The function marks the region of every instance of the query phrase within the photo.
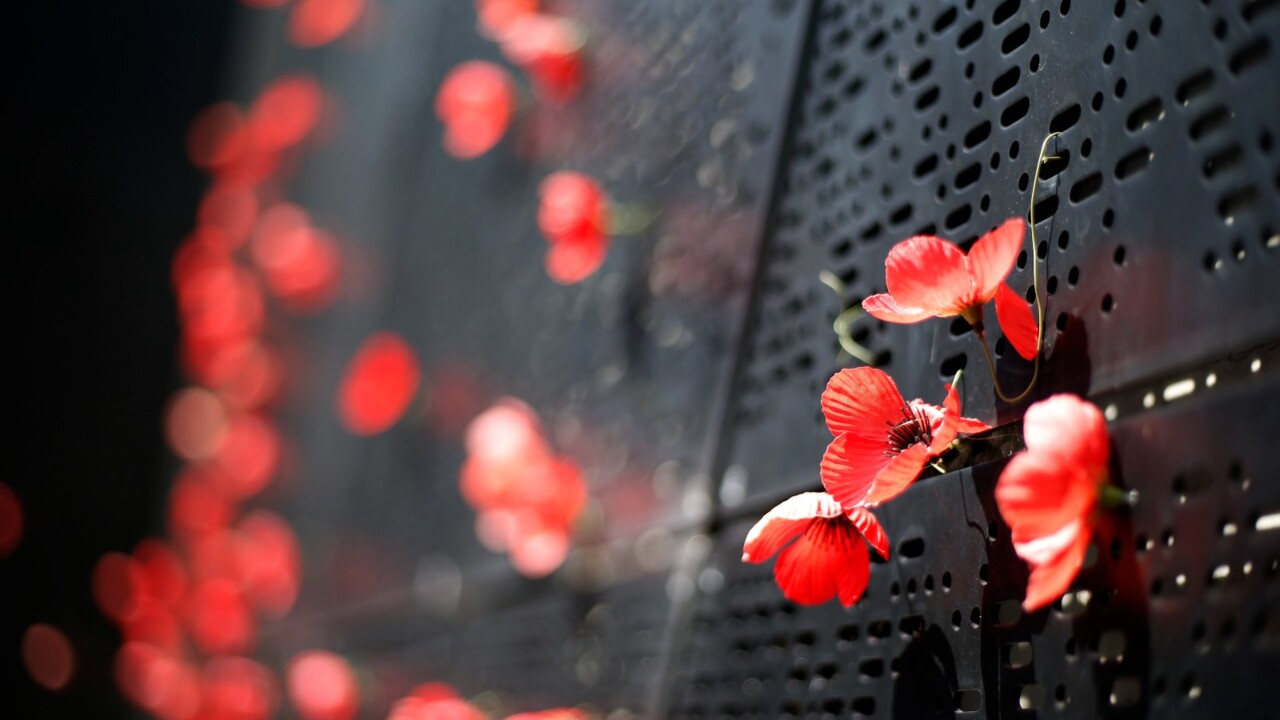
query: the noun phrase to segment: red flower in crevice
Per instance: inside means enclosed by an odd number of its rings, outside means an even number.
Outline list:
[[[517,14],[507,23],[498,40],[505,57],[529,75],[536,93],[545,101],[556,104],[566,102],[577,95],[581,87],[583,70],[582,53],[584,46],[585,34],[580,26],[571,19],[540,13]]]
[[[793,496],[768,512],[748,533],[744,546],[743,562],[759,564],[778,554],[774,570],[776,582],[788,599],[802,605],[821,605],[836,596],[845,607],[850,607],[862,596],[870,576],[870,557],[865,543],[870,543],[883,558],[889,558],[889,541],[878,521],[866,508],[858,507],[847,510],[829,494],[810,492]]]
[[[494,63],[482,61],[468,61],[460,64],[448,72],[435,98],[435,113],[445,127],[444,146],[449,154],[462,159],[469,159],[481,156],[494,147],[505,134],[517,106],[515,85],[509,73]]]
[[[1011,530],[1015,551],[1032,567],[1023,607],[1032,612],[1056,600],[1065,592],[1081,568],[1092,533],[1097,507],[1108,482],[1109,441],[1104,417],[1097,407],[1073,395],[1059,394],[1032,405],[1025,414],[1023,429],[1026,450],[1013,458],[999,476],[995,492],[998,508]]]
[[[1038,350],[1036,323],[1027,304],[1003,282],[1014,266],[1022,246],[1025,227],[1023,220],[1014,217],[977,240],[967,254],[952,244],[934,236],[916,236],[899,243],[890,250],[885,262],[887,293],[872,295],[861,304],[867,313],[883,321],[898,323],[916,323],[935,317],[961,316],[981,332],[983,321],[983,305],[995,298],[998,318],[1006,338],[1018,353],[1028,359],[1034,358]]]
[[[609,200],[601,186],[591,177],[582,173],[567,171],[559,171],[545,178],[539,188],[538,227],[550,245],[545,261],[547,272],[552,279],[563,284],[577,283],[594,273],[603,263],[608,250]]]
[[[874,368],[860,367],[840,371],[831,378],[822,396],[821,405],[829,429],[835,437],[826,450],[821,465],[821,476],[825,489],[844,506],[876,505],[899,495],[920,473],[929,461],[943,453],[958,434],[986,431],[990,426],[977,420],[962,417],[955,388],[948,386],[943,408],[919,400],[905,401],[889,375]]]

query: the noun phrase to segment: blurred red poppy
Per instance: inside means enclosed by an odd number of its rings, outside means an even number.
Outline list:
[[[48,691],[55,692],[64,689],[74,676],[76,668],[76,654],[69,640],[63,631],[53,626],[41,622],[27,628],[22,638],[21,653],[23,664],[31,678],[39,685]]]
[[[191,637],[202,651],[210,655],[243,653],[251,649],[255,641],[256,623],[237,582],[222,578],[212,578],[198,582],[192,591],[189,603],[188,618]]]
[[[285,616],[293,606],[298,594],[301,570],[301,552],[297,538],[291,526],[278,515],[264,510],[256,510],[245,517],[237,527],[237,541],[236,548],[239,576],[247,598],[254,607],[276,618]]]
[[[1099,497],[1108,482],[1109,440],[1104,417],[1097,407],[1073,395],[1059,394],[1032,405],[1025,414],[1023,428],[1026,451],[1015,456],[1001,473],[995,491],[998,508],[1011,529],[1015,551],[1032,567],[1023,607],[1032,612],[1054,601],[1064,593],[1080,570],[1092,535]]]
[[[23,514],[21,504],[16,495],[7,484],[0,483],[0,558],[7,557],[15,551],[21,540],[23,533]]]
[[[886,322],[915,323],[935,317],[961,316],[981,332],[984,304],[997,297],[997,314],[1006,338],[1019,354],[1028,359],[1034,358],[1037,352],[1036,324],[1026,303],[1008,301],[1018,296],[1004,284],[1004,280],[1014,266],[1023,243],[1025,224],[1020,218],[1012,218],[974,243],[967,255],[953,244],[933,236],[915,236],[895,245],[886,257],[886,285],[889,292],[869,297],[861,304],[867,313]],[[999,294],[1005,294],[1002,303]]]
[[[481,156],[494,147],[504,136],[516,107],[515,85],[507,71],[494,63],[482,61],[469,61],[458,65],[448,72],[435,98],[435,112],[445,128],[444,147],[449,154],[462,159],[469,159]]]
[[[343,425],[352,433],[365,436],[377,434],[388,429],[400,419],[408,408],[418,390],[420,379],[419,363],[415,352],[402,338],[391,332],[384,331],[372,335],[361,345],[345,371],[338,393],[338,415]]]
[[[836,438],[829,445],[821,462],[821,476],[825,489],[845,507],[880,504],[900,494],[920,473],[928,462],[943,453],[960,432],[971,433],[990,429],[985,423],[960,416],[959,400],[954,388],[948,386],[943,408],[917,400],[909,401],[903,399],[892,379],[882,371],[867,367],[840,370],[831,378],[822,396],[821,404],[828,428]]]
[[[609,201],[600,185],[588,175],[569,171],[559,171],[545,178],[539,188],[538,227],[551,246],[546,259],[547,270],[552,279],[563,284],[576,283],[594,273],[604,261],[608,247]]]
[[[323,92],[314,78],[303,75],[286,75],[275,79],[260,92],[250,109],[249,116],[249,128],[255,145],[266,150],[278,150],[297,144],[311,132],[319,118],[323,100]]]
[[[296,655],[290,660],[286,672],[287,693],[293,707],[304,720],[352,720],[356,715],[359,704],[359,693],[355,675],[347,661],[334,653],[322,650],[310,650]]]
[[[453,688],[443,683],[426,683],[415,688],[410,695],[396,702],[393,706],[387,720],[486,720],[487,716],[475,706],[458,696]]]
[[[279,693],[275,676],[267,667],[249,658],[233,656],[220,656],[210,659],[204,666],[201,673],[201,683],[203,699],[200,717],[210,720],[267,720],[273,716],[278,705]]]
[[[592,716],[587,713],[575,708],[558,708],[541,711],[524,713],[507,716],[505,720],[586,720]]]
[[[577,23],[567,18],[538,13],[523,13],[510,19],[497,39],[505,56],[528,74],[540,98],[552,103],[563,103],[575,97],[581,89],[583,69],[582,54],[586,35]]]
[[[778,554],[774,572],[776,582],[788,599],[801,605],[817,605],[838,597],[842,605],[849,607],[856,603],[864,591],[870,575],[870,558],[866,543],[870,543],[882,557],[889,557],[889,541],[878,521],[866,508],[858,507],[846,511],[830,494],[811,492],[793,496],[768,512],[749,532],[744,545],[743,562],[759,564]]]
[[[317,47],[334,41],[349,31],[359,18],[364,8],[365,0],[297,0],[291,11],[288,28],[288,34],[291,41],[301,47]]]
[[[220,489],[224,482],[214,476],[217,470],[209,466],[187,465],[179,473],[170,488],[168,507],[168,521],[170,532],[177,540],[190,544],[196,542],[210,534],[225,529],[231,521],[236,509]]]
[[[139,542],[132,554],[140,572],[145,594],[168,607],[173,607],[183,598],[187,589],[187,572],[181,556],[168,542],[153,538],[148,538]]]
[[[476,9],[478,24],[478,28],[482,35],[492,40],[498,40],[509,30],[512,23],[524,16],[536,12],[539,8],[540,0],[476,0]]]
[[[262,416],[249,413],[239,413],[229,417],[226,427],[211,458],[221,471],[212,476],[220,482],[220,488],[231,501],[240,501],[259,494],[269,483],[275,475],[281,457],[281,442],[278,432],[272,424]]]
[[[125,698],[163,720],[191,720],[199,709],[202,700],[198,673],[189,664],[149,644],[136,642],[126,642],[116,654],[114,664],[116,682]]]

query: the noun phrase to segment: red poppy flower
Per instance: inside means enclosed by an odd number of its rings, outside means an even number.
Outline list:
[[[529,75],[539,96],[550,103],[563,103],[576,96],[582,85],[582,50],[584,46],[584,33],[577,23],[566,18],[538,13],[524,13],[516,16],[509,21],[498,41],[505,56]]]
[[[954,245],[934,236],[916,236],[894,245],[886,259],[886,277],[887,293],[874,295],[863,301],[863,309],[869,314],[886,322],[915,323],[935,317],[963,316],[975,328],[982,329],[983,305],[995,298],[998,318],[1006,338],[1018,353],[1029,360],[1037,354],[1036,324],[1027,304],[1003,282],[1015,264],[1022,245],[1026,225],[1020,218],[1012,218],[979,239],[966,254]]]
[[[435,112],[445,128],[444,145],[447,152],[457,158],[468,159],[479,157],[494,147],[504,136],[516,106],[516,93],[514,83],[506,70],[494,63],[482,61],[468,61],[451,69],[441,85],[435,100]]]
[[[777,583],[789,600],[804,605],[817,605],[837,597],[846,608],[852,606],[864,592],[870,574],[870,558],[864,539],[872,545],[882,557],[889,557],[889,541],[878,521],[866,508],[858,507],[847,510],[829,494],[810,492],[794,496],[769,511],[749,532],[744,545],[743,562],[759,564],[778,554],[774,572]]]
[[[947,395],[942,408],[917,400],[905,401],[887,373],[868,367],[840,370],[831,378],[822,396],[821,405],[829,429],[835,437],[826,450],[821,465],[821,476],[825,489],[845,507],[883,503],[899,494],[915,479],[930,460],[939,456],[960,433],[982,432],[990,427],[978,420],[961,417],[958,397],[954,388],[947,386]]]
[[[1059,394],[1030,406],[1023,421],[1026,451],[1016,455],[1002,471],[994,494],[1001,513],[1011,529],[1015,551],[1033,567],[1023,605],[1029,611],[1040,609],[1063,594],[1077,574],[1083,562],[1092,533],[1093,520],[1101,492],[1108,480],[1109,441],[1103,415],[1095,406],[1075,396]]]
[[[551,246],[546,257],[546,269],[553,280],[563,284],[571,284],[581,281],[596,271],[604,261],[608,249],[609,201],[600,185],[589,176],[578,172],[559,171],[544,179],[539,189],[538,227]]]

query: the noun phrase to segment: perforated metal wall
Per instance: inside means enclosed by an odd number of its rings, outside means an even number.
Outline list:
[[[270,499],[296,521],[308,557],[303,596],[293,617],[267,630],[263,652],[283,659],[302,647],[330,646],[377,670],[389,697],[423,679],[447,680],[469,694],[497,691],[509,710],[579,703],[661,717],[1016,717],[1278,717],[1265,682],[1280,671],[1280,531],[1263,519],[1280,512],[1280,480],[1267,451],[1280,422],[1280,149],[1280,4],[1272,0],[730,1],[662,0],[650,3],[555,3],[589,28],[588,92],[564,108],[528,108],[510,136],[486,157],[464,164],[445,156],[430,99],[447,69],[464,60],[500,56],[474,33],[470,2],[384,2],[356,39],[309,55],[279,48],[279,16],[250,19],[239,84],[246,97],[281,69],[314,71],[333,95],[342,121],[306,161],[290,194],[340,237],[352,271],[342,301],[325,316],[279,329],[301,373],[316,387],[334,387],[351,350],[372,328],[395,328],[421,353],[427,381],[481,405],[504,393],[526,398],[546,420],[556,446],[583,462],[594,498],[579,549],[555,578],[527,582],[475,541],[472,516],[457,493],[458,433],[429,403],[384,437],[355,441],[338,427],[324,394],[297,394],[283,407],[299,492]],[[1141,491],[1140,505],[1100,528],[1090,561],[1065,606],[1028,616],[1019,609],[1027,568],[1014,554],[991,497],[1002,460],[923,480],[878,513],[896,543],[856,608],[800,608],[784,601],[767,567],[739,562],[746,529],[777,500],[818,486],[817,466],[828,437],[817,404],[827,377],[847,363],[830,328],[838,312],[883,289],[883,258],[897,240],[933,232],[965,245],[1006,218],[1027,214],[1037,153],[1045,134],[1058,131],[1036,192],[1036,258],[1021,258],[1010,284],[1027,292],[1038,261],[1047,305],[1047,360],[1032,399],[1069,389],[1108,409],[1122,485]],[[537,181],[562,166],[593,172],[616,200],[647,205],[659,219],[638,236],[615,239],[603,270],[577,287],[558,287],[546,279],[535,221]],[[1024,409],[996,403],[973,333],[955,323],[889,326],[864,317],[852,329],[908,396],[939,402],[944,381],[963,368],[965,414],[1002,424]],[[1003,382],[1020,388],[1032,369],[997,343]],[[842,296],[818,281],[824,269],[844,280]]]

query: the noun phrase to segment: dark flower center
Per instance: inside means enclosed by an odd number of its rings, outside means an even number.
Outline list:
[[[848,545],[853,537],[854,526],[844,515],[831,518],[815,518],[806,530],[805,535],[807,540],[824,548],[842,548]]]
[[[902,419],[895,423],[892,419],[886,420],[886,424],[889,428],[886,443],[888,447],[885,452],[886,456],[893,457],[912,445],[917,444],[923,444],[927,446],[933,440],[932,426],[930,420],[923,409],[904,404],[901,409]]]

